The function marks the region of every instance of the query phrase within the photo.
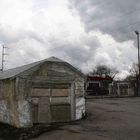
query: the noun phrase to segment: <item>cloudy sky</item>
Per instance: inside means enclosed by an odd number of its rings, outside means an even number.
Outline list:
[[[120,74],[122,77],[128,74],[128,72],[131,67],[133,63],[137,62],[137,57],[136,36],[134,32],[136,30],[140,30],[140,1],[138,0],[67,0],[0,0],[0,52],[3,44],[7,47],[6,51],[8,54],[6,57],[5,69],[11,68],[36,61],[52,56],[55,56],[62,59],[66,60],[86,73],[94,69],[96,65],[100,64],[100,65],[104,64],[110,67],[114,67],[118,69],[121,73]]]

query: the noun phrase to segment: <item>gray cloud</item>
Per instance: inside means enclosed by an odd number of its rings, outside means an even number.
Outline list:
[[[99,39],[95,37],[97,36],[92,36],[88,35],[80,38],[78,42],[77,40],[71,42],[67,41],[61,41],[57,39],[52,38],[50,41],[52,46],[54,47],[50,48],[49,53],[53,55],[55,54],[57,56],[64,59],[67,58],[68,58],[69,62],[73,64],[73,65],[77,67],[82,68],[82,65],[85,65],[88,61],[92,59],[92,58],[95,54],[96,50],[100,45]],[[59,41],[56,41],[57,40]]]
[[[86,31],[88,32],[98,29],[105,33],[111,34],[116,40],[121,41],[122,41],[135,38],[134,37],[134,30],[140,30],[139,23],[140,25],[140,13],[139,15],[140,9],[140,4],[139,0],[108,0],[104,1],[100,0],[89,0],[83,1],[77,0],[73,0],[71,4],[72,4],[73,7],[77,9],[80,15],[81,19],[84,23]]]
[[[14,0],[15,4],[9,6],[10,0],[3,0],[3,2],[0,2],[0,42],[4,43],[9,48],[6,52],[10,54],[7,57],[8,61],[5,67],[6,69],[18,66],[49,57],[53,55],[69,62],[75,66],[81,69],[85,72],[91,71],[95,66],[99,64],[103,64],[107,65],[111,67],[115,67],[121,71],[128,71],[129,67],[137,60],[136,47],[134,47],[134,30],[139,28],[137,23],[129,28],[122,28],[128,25],[140,21],[138,12],[140,12],[140,6],[138,0],[129,1],[131,0],[119,0],[115,1],[109,0],[104,1],[100,0],[70,0],[72,1],[64,0],[59,1],[57,0],[32,0],[25,1],[21,0]]]

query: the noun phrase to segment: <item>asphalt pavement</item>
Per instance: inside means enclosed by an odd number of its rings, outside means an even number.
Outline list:
[[[65,125],[61,127],[59,127],[59,129],[48,132],[45,133],[36,138],[32,139],[33,140],[85,140],[140,140],[140,97],[135,97],[131,98],[115,98],[95,99],[87,99],[86,102],[87,114],[86,118],[73,124]]]

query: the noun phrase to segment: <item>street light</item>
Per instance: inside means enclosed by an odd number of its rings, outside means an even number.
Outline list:
[[[139,92],[140,76],[140,61],[139,48],[139,32],[137,31],[135,31],[136,36],[137,34],[137,38],[138,52],[138,71],[139,71],[137,79],[137,96]]]

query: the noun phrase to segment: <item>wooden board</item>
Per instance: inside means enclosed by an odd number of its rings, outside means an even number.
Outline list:
[[[51,122],[67,122],[71,120],[71,118],[70,115],[71,117],[70,112],[71,112],[70,109],[70,104],[54,104],[56,105],[51,105]]]
[[[30,95],[31,96],[37,97],[44,96],[50,96],[50,89],[40,88],[32,88]]]
[[[39,99],[39,103],[38,118],[38,122],[41,123],[49,123],[50,121],[50,99],[47,97],[40,97]]]
[[[51,96],[54,97],[68,97],[69,96],[69,92],[68,89],[52,89],[51,92]]]

